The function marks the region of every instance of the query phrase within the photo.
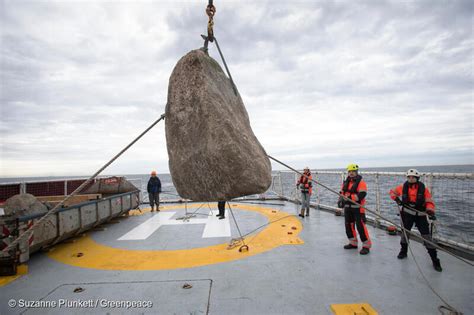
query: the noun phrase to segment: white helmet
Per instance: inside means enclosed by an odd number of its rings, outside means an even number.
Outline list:
[[[406,177],[411,176],[415,176],[413,177],[420,178],[421,176],[421,174],[415,169],[409,169],[406,173]]]

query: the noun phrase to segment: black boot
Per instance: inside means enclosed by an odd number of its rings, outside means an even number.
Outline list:
[[[407,257],[408,245],[409,244],[404,244],[402,243],[401,245],[401,249],[397,257],[399,259],[403,259]]]
[[[442,272],[442,268],[440,264],[440,260],[437,258],[438,259],[431,261],[433,262],[433,266],[436,271],[441,272]]]
[[[344,249],[356,249],[359,247],[351,244],[348,244],[344,246]]]
[[[428,252],[432,260],[433,266],[436,271],[441,272],[442,272],[442,268],[440,262],[440,261],[437,257],[437,253],[436,249],[430,249],[432,248],[428,249]]]
[[[369,254],[370,250],[369,248],[363,247],[359,253],[362,255],[366,255]]]

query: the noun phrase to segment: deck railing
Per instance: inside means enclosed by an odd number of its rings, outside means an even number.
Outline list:
[[[434,238],[469,250],[474,252],[474,232],[472,228],[474,221],[474,173],[424,173],[421,178],[431,192],[436,206],[436,214],[437,218],[433,234]],[[400,219],[396,205],[389,197],[389,190],[405,182],[406,178],[404,172],[360,172],[368,186],[367,207],[388,218],[398,223]],[[296,185],[299,175],[289,171],[280,171],[274,173],[271,187],[268,195],[273,195],[297,202],[300,202],[300,193]],[[327,210],[336,211],[338,196],[315,184],[311,199],[312,205]],[[339,192],[346,173],[341,171],[312,171],[313,180],[320,182]],[[368,214],[369,219],[377,226],[388,226],[387,222],[374,215]]]

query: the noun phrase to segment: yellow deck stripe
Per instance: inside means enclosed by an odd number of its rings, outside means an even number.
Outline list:
[[[11,276],[4,276],[0,277],[0,287],[4,286],[14,281],[20,277],[28,273],[28,267],[26,264],[22,264],[17,266],[17,275]]]
[[[115,248],[97,243],[89,236],[83,237],[75,243],[63,244],[58,245],[54,250],[48,253],[49,257],[60,262],[77,267],[110,270],[154,270],[188,268],[220,263],[241,259],[265,252],[283,245],[292,245],[303,244],[302,240],[297,237],[302,228],[301,222],[293,215],[268,226],[255,235],[249,235],[245,240],[251,240],[249,252],[239,252],[238,247],[227,251],[227,243],[205,247],[180,250],[131,250]],[[268,218],[269,222],[274,221],[289,215],[288,213],[268,208],[249,205],[235,204],[231,207],[241,210],[252,211],[263,215]],[[184,205],[163,207],[161,211],[184,208]],[[131,215],[141,215],[140,211],[134,211]],[[78,252],[83,253],[82,257],[77,257]]]

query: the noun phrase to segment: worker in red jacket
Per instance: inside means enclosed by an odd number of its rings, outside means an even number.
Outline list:
[[[420,180],[420,173],[415,169],[409,169],[406,173],[407,181],[400,185],[390,191],[390,195],[392,200],[396,201],[401,208],[401,217],[403,225],[406,230],[410,231],[414,223],[423,238],[432,242],[427,216],[434,216],[435,212],[435,205],[433,201],[429,190]],[[432,260],[434,269],[441,272],[442,270],[437,254],[436,248],[432,244],[424,243]],[[401,234],[401,250],[397,257],[402,260],[407,257],[408,243],[405,237],[404,233]]]
[[[309,216],[310,200],[310,199],[312,192],[312,176],[309,167],[305,167],[304,172],[299,179],[296,184],[299,188],[301,192],[301,200],[302,204],[301,209],[299,216],[303,217],[304,219],[305,215],[305,209],[306,211],[306,216]]]
[[[355,164],[351,164],[347,167],[348,175],[345,181],[343,182],[340,193],[346,197],[360,204],[360,206],[343,199],[341,201],[341,206],[344,210],[346,234],[349,240],[349,244],[345,245],[343,249],[358,249],[358,243],[355,226],[363,243],[363,245],[360,254],[365,255],[369,254],[371,246],[371,242],[366,224],[365,210],[363,206],[366,204],[367,186],[361,175],[358,174],[359,166]]]

